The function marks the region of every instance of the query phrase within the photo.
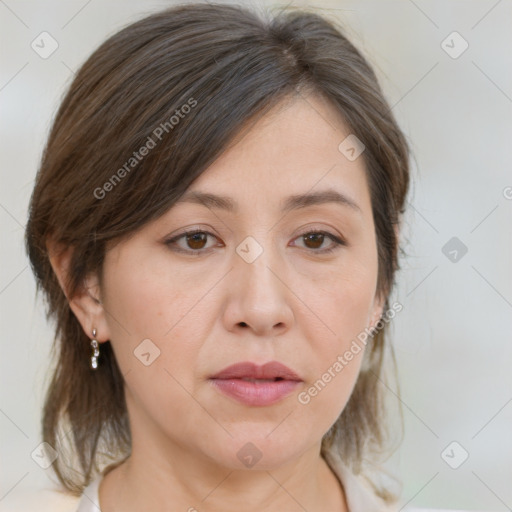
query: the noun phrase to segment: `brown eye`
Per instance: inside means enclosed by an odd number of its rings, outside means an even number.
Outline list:
[[[188,231],[169,239],[165,242],[167,246],[178,252],[187,253],[191,255],[200,255],[206,253],[210,249],[214,247],[213,245],[207,246],[209,237],[210,241],[216,239],[217,237],[211,233],[201,230],[194,230],[192,231]]]
[[[186,241],[189,248],[196,250],[203,249],[206,244],[208,235],[204,232],[195,233],[186,235]]]
[[[311,249],[317,249],[321,247],[324,241],[325,235],[322,233],[308,233],[310,234],[303,235],[303,238],[306,246]]]
[[[302,247],[318,254],[327,254],[343,246],[347,245],[345,241],[339,237],[331,233],[322,231],[310,231],[299,236],[296,240],[302,240]],[[331,241],[331,245],[324,246],[324,242]]]

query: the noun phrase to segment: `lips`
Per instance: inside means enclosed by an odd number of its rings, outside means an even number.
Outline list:
[[[266,406],[271,405],[283,399],[299,386],[302,381],[298,374],[281,363],[273,361],[260,366],[250,362],[243,362],[229,366],[211,377],[210,381],[217,390],[243,404],[253,406]]]
[[[250,362],[244,362],[235,364],[228,367],[213,376],[214,379],[245,379],[268,380],[284,380],[301,381],[300,377],[294,372],[283,364],[273,361],[260,366]]]

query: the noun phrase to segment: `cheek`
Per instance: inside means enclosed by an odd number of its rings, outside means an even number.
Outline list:
[[[373,296],[364,286],[358,286],[349,281],[342,281],[342,288],[332,288],[329,293],[322,294],[323,308],[318,309],[330,330],[323,328],[324,336],[319,336],[309,332],[309,339],[313,340],[311,350],[307,386],[296,396],[307,422],[312,422],[316,429],[325,433],[339,417],[350,397],[358,377],[366,349],[365,329],[367,324]],[[322,302],[318,299],[317,307]]]
[[[311,343],[310,360],[307,386],[298,397],[299,403],[306,408],[311,420],[319,422],[328,429],[341,413],[349,398],[359,374],[366,347],[368,336],[367,331],[373,306],[377,278],[376,263],[368,257],[362,256],[345,260],[346,264],[323,275],[317,273],[307,300],[307,307],[317,315],[304,314],[301,328]]]
[[[308,278],[309,283],[308,292],[304,301],[306,315],[301,315],[304,320],[301,327],[308,334],[308,338],[317,342],[318,353],[330,358],[338,351],[345,349],[369,324],[374,305],[377,278],[376,263],[375,267],[361,259],[352,258],[357,261],[345,261],[343,265],[327,269],[323,272],[316,272],[314,276]],[[304,288],[304,282],[300,283]]]
[[[114,255],[108,263],[104,287],[105,293],[104,302],[113,340],[119,340],[129,338],[140,343],[144,338],[149,338],[160,344],[172,337],[177,326],[187,322],[192,325],[197,325],[197,316],[196,307],[207,290],[209,280],[198,281],[197,276],[185,275],[176,271],[162,253],[155,251],[142,251],[139,259],[134,251],[127,251],[115,260]]]
[[[351,394],[358,377],[365,348],[359,347],[357,354],[350,350],[341,352],[318,374],[317,378],[308,383],[307,387],[298,394],[297,399],[308,421],[315,425],[317,430],[325,433],[337,419],[343,410]]]
[[[211,284],[206,282],[187,285],[183,276],[179,278],[164,265],[158,265],[156,261],[135,265],[129,265],[119,260],[104,282],[105,294],[104,302],[111,332],[111,342],[117,361],[125,380],[127,404],[133,410],[131,415],[135,422],[134,429],[141,417],[155,418],[160,425],[174,425],[167,433],[174,436],[187,436],[193,427],[190,412],[195,403],[191,397],[196,376],[193,370],[206,327],[204,320],[206,303],[199,300]],[[177,417],[182,419],[176,422]]]
[[[197,276],[175,273],[165,258],[155,257],[136,258],[136,253],[132,251],[129,259],[120,257],[106,261],[103,300],[110,330],[110,340],[118,363],[133,396],[145,396],[144,403],[156,410],[170,396],[176,397],[176,405],[184,391],[178,382],[188,390],[192,389],[195,377],[193,370],[202,343],[210,326],[206,321],[214,304],[207,300],[201,300],[218,278],[212,274],[199,280]]]

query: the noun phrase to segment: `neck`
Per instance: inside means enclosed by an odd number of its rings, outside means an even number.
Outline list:
[[[235,470],[224,467],[206,457],[175,447],[171,450],[163,450],[156,442],[133,443],[131,455],[126,461],[109,472],[102,480],[99,493],[102,512],[150,510],[157,512],[171,509],[192,512],[207,510],[211,512],[230,512],[235,511],[254,512],[264,510],[269,512],[294,511],[333,511],[346,512],[347,506],[341,485],[320,454],[320,446],[315,446],[295,459],[273,470]]]

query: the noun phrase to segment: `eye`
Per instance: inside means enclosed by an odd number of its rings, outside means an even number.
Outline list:
[[[165,241],[166,245],[171,246],[172,249],[181,252],[192,254],[196,253],[197,255],[214,246],[206,247],[207,243],[208,237],[218,238],[216,236],[209,232],[199,229],[187,231],[171,238]],[[177,242],[182,242],[181,244]]]
[[[214,245],[207,246],[209,237],[219,239],[214,235],[206,230],[196,229],[181,233],[165,241],[165,244],[169,246],[175,251],[195,255],[199,255],[216,246]],[[345,246],[346,242],[339,237],[329,232],[318,230],[319,231],[311,230],[300,235],[294,240],[302,240],[305,248],[317,253],[327,254],[332,252],[341,246]],[[331,243],[330,246],[322,249],[328,239]]]
[[[304,233],[295,239],[297,240],[301,240],[305,243],[305,248],[323,254],[330,253],[341,247],[346,245],[345,241],[339,237],[331,233],[324,231],[317,231],[313,230]],[[331,245],[326,248],[318,250],[324,243],[326,239],[331,241]]]

